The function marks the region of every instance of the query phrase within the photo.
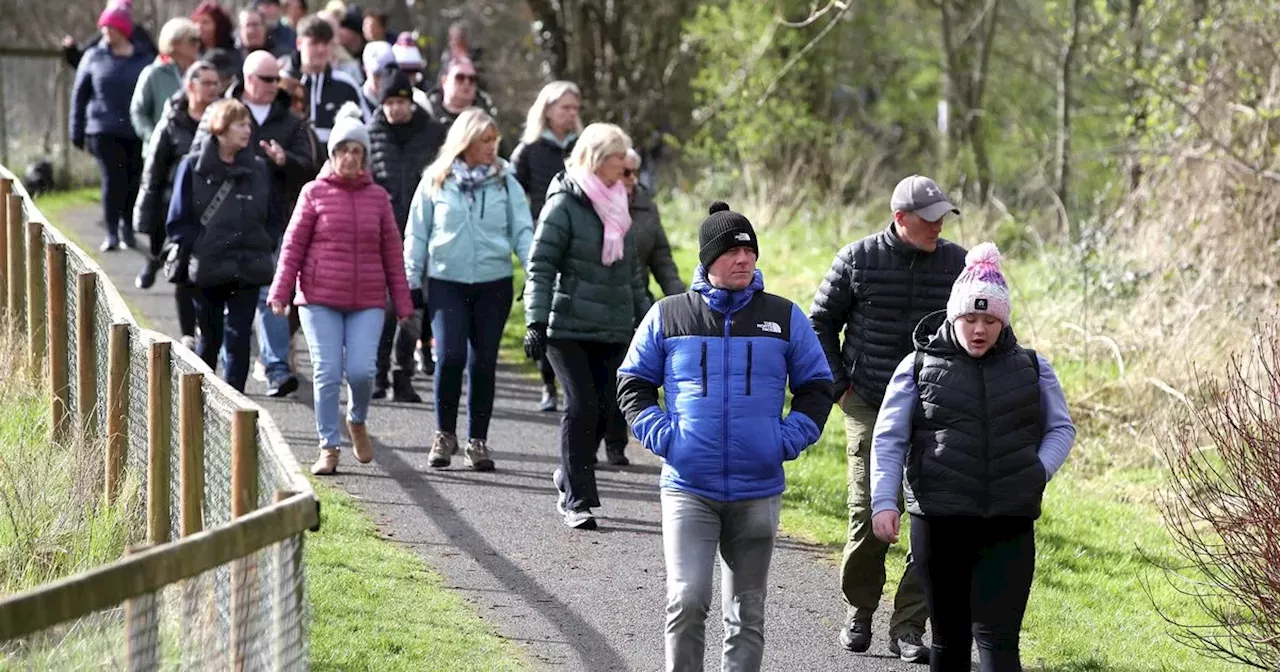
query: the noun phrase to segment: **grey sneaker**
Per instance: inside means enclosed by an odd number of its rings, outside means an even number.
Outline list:
[[[924,646],[921,633],[907,632],[895,637],[891,636],[889,646],[890,652],[899,656],[902,661],[913,663],[928,663],[931,651],[929,647]]]
[[[469,439],[464,455],[464,461],[467,466],[476,471],[490,471],[494,470],[494,462],[487,447],[487,441],[482,439]]]
[[[594,530],[597,528],[597,523],[589,508],[580,508],[565,513],[563,519],[565,525],[573,529]]]
[[[561,469],[557,468],[553,473],[553,483],[557,491],[557,499],[556,506],[557,512],[563,516],[567,515],[566,505],[567,501],[567,494],[563,484],[563,473]]]
[[[448,467],[451,462],[451,456],[458,451],[458,444],[456,435],[449,433],[437,432],[428,456],[428,463],[431,468],[441,468]]]
[[[847,650],[858,653],[866,652],[870,647],[872,636],[872,624],[870,620],[862,620],[850,619],[840,633],[840,643]]]
[[[553,385],[544,386],[541,399],[538,410],[541,412],[554,412],[557,410],[558,402],[555,386]]]
[[[181,344],[185,347],[193,352],[195,352],[198,346],[198,339],[194,336],[188,336],[190,335],[181,337]]]

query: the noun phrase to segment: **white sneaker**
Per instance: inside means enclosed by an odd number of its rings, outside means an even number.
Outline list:
[[[564,516],[563,520],[565,525],[573,529],[594,530],[597,528],[597,521],[589,509],[584,508],[582,509],[569,511]]]
[[[265,367],[261,361],[262,360],[255,360],[252,373],[252,378],[256,381],[264,383],[268,382]]]
[[[181,339],[181,345],[194,353],[197,349],[198,343],[198,339],[194,336],[183,336]]]

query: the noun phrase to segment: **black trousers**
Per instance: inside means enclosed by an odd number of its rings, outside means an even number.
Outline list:
[[[198,295],[200,291],[190,284],[174,284],[175,305],[180,329],[181,336],[195,336],[197,328]]]
[[[87,137],[87,147],[97,161],[101,175],[101,197],[106,238],[115,241],[123,237],[127,240],[133,240],[133,208],[140,186],[143,165],[141,141],[135,137],[121,137],[95,134]]]
[[[229,284],[197,289],[198,317],[200,332],[197,353],[210,367],[216,370],[220,350],[225,340],[226,352],[224,380],[238,391],[243,391],[247,381],[250,364],[250,346],[260,287]]]
[[[547,357],[564,389],[565,409],[561,423],[561,464],[569,509],[600,507],[593,461],[598,445],[605,435],[611,413],[617,413],[616,378],[618,369],[626,353],[628,344],[550,339],[547,344]]]
[[[978,644],[981,672],[1021,672],[1019,649],[1020,632],[1034,573],[1035,557],[1034,522],[1031,518],[913,517],[911,521],[911,549],[919,577],[923,586],[932,624],[931,672],[969,672],[972,641]]]

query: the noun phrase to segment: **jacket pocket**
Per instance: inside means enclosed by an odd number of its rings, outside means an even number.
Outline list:
[[[679,440],[679,416],[675,413],[667,413],[669,425],[670,439],[667,444],[665,449],[657,455],[668,462]]]
[[[751,395],[752,372],[753,364],[753,343],[749,341],[747,344],[746,383],[745,387],[747,396]]]
[[[704,340],[701,345],[701,352],[700,365],[701,373],[702,395],[705,398],[708,394],[708,360],[707,344]]]

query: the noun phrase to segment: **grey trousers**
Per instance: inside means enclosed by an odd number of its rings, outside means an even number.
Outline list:
[[[760,670],[764,646],[764,623],[768,571],[775,542],[782,496],[734,502],[719,502],[665,487],[661,492],[663,538],[667,583],[667,597],[665,639],[667,672],[703,672],[705,644],[705,621],[710,609],[714,566],[718,547],[721,561],[724,638],[721,670],[725,672],[752,672]]]

